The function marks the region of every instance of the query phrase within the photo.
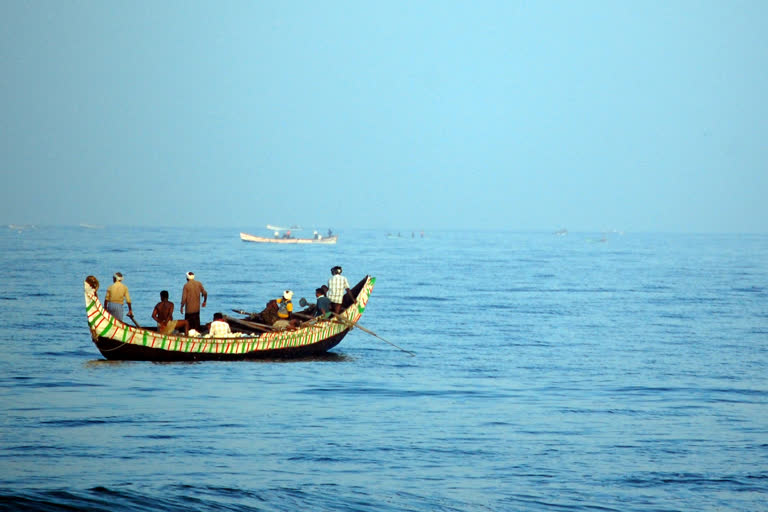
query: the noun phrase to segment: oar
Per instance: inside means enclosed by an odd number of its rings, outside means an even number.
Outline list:
[[[227,321],[231,321],[234,323],[242,325],[249,328],[256,329],[264,331],[271,331],[275,329],[271,326],[264,324],[252,322],[247,321],[230,317],[223,315],[224,319]]]
[[[411,356],[415,356],[415,353],[404,349],[393,343],[385,339],[374,332],[363,327],[356,323],[349,320],[336,313],[333,313],[334,317],[342,323],[352,328],[356,327],[365,332],[393,346],[398,349],[411,355]]]
[[[128,314],[127,316],[130,318],[137,328],[142,328],[135,319],[133,314]]]

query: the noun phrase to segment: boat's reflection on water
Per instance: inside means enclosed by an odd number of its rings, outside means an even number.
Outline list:
[[[263,358],[232,361],[159,361],[155,362],[143,361],[94,359],[84,362],[85,367],[98,368],[108,366],[118,366],[132,364],[180,365],[203,364],[215,364],[220,363],[230,364],[267,363],[271,364],[278,363],[292,363],[323,362],[338,363],[355,361],[354,357],[341,353],[328,352],[317,355],[297,358]]]

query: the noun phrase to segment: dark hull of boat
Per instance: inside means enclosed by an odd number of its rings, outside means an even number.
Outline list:
[[[340,343],[349,331],[346,330],[338,334],[313,344],[296,347],[290,347],[271,350],[259,350],[241,354],[197,353],[164,350],[135,344],[127,344],[105,337],[100,337],[94,343],[105,358],[111,360],[166,362],[189,361],[231,361],[277,359],[291,359],[311,357],[323,354]]]

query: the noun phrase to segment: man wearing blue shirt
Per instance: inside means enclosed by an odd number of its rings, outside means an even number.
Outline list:
[[[323,288],[316,288],[316,303],[315,316],[326,316],[331,310],[331,302],[329,298],[325,295]]]

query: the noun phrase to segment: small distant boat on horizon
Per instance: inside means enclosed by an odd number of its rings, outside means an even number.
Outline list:
[[[8,229],[15,231],[20,234],[31,230],[36,230],[38,226],[31,224],[26,224],[22,225],[14,224],[9,224],[7,225]]]
[[[322,236],[315,230],[312,238],[299,238],[292,235],[291,229],[267,225],[267,229],[274,231],[274,236],[270,237],[259,236],[246,233],[240,231],[240,237],[242,241],[249,242],[263,243],[284,244],[335,244],[337,241],[337,236],[333,234],[329,228],[328,232],[328,236]]]

